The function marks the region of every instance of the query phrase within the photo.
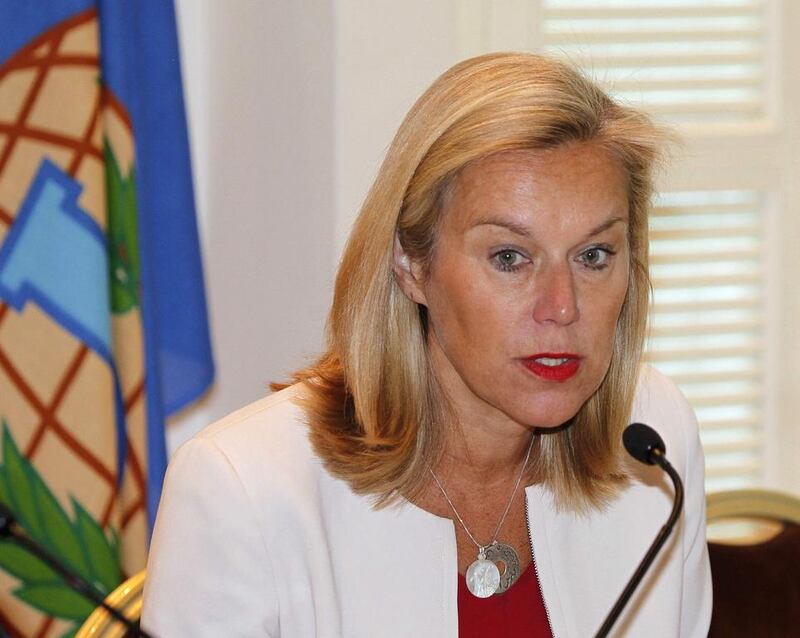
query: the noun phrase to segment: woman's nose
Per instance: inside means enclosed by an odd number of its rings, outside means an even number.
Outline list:
[[[534,283],[535,293],[535,301],[533,315],[536,323],[551,323],[557,325],[569,325],[578,319],[579,312],[573,274],[567,265],[556,265],[544,269]]]

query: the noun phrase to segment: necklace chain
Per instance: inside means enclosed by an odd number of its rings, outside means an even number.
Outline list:
[[[429,470],[435,482],[466,533],[478,549],[481,554],[486,547],[491,545],[497,540],[497,536],[506,518],[514,499],[526,467],[528,463],[532,448],[534,437],[532,436],[528,447],[525,459],[522,465],[510,498],[500,519],[490,542],[486,545],[482,545],[478,542],[470,531],[451,500],[448,495],[444,487],[432,469]]]

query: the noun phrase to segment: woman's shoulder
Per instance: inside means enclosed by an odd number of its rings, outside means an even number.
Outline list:
[[[258,435],[276,436],[298,430],[295,426],[304,424],[304,415],[299,403],[304,391],[302,385],[296,384],[257,400],[232,412],[207,426],[198,433],[195,437],[222,442],[230,441],[243,437]]]
[[[647,365],[643,365],[639,372],[633,406],[634,417],[637,413],[645,413],[660,417],[667,414],[682,421],[693,421],[694,417],[692,409],[686,398],[673,380],[661,372]]]
[[[666,444],[669,457],[674,461],[679,457],[692,456],[699,447],[698,422],[693,409],[674,381],[654,368],[644,365],[640,371],[631,416],[631,422],[642,422],[654,428],[662,437]]]
[[[316,470],[319,466],[309,441],[305,413],[300,404],[304,391],[302,385],[294,385],[256,401],[235,411],[206,427],[185,443],[177,451],[173,460],[178,459],[191,449],[204,448],[213,450],[214,455],[222,457],[238,474],[257,473],[268,468],[292,468],[292,472]]]

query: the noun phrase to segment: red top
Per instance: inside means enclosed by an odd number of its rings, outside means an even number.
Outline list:
[[[466,585],[465,576],[458,574],[458,616],[459,638],[484,638],[488,636],[539,638],[552,638],[543,600],[533,564],[532,563],[515,584],[503,594],[481,599],[471,594]]]

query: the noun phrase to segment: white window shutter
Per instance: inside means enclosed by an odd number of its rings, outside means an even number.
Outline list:
[[[711,490],[757,483],[763,469],[764,375],[765,317],[764,212],[765,206],[761,192],[749,190],[666,192],[659,196],[650,219],[651,276],[654,294],[645,360],[675,380],[692,404],[700,421],[707,462],[707,484]]]

